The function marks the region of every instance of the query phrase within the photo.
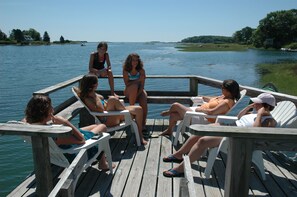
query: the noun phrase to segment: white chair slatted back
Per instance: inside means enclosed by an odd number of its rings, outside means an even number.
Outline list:
[[[118,126],[108,127],[107,132],[110,132],[119,130],[129,126],[130,127],[132,132],[134,132],[136,140],[137,146],[141,146],[140,138],[137,125],[132,119],[130,114],[128,110],[118,111],[106,111],[99,113],[101,112],[92,112],[85,104],[78,95],[75,89],[75,87],[72,87],[72,91],[75,96],[89,113],[89,114],[93,116],[95,120],[96,125],[97,124],[101,123],[98,117],[96,116],[107,116],[120,115],[124,115],[124,122],[123,122],[119,125]],[[122,100],[121,102],[123,102]]]
[[[186,112],[186,113],[183,120],[181,121],[180,122],[177,127],[175,136],[173,144],[175,146],[177,145],[178,141],[180,135],[184,135],[183,134],[188,126],[192,123],[193,124],[195,124],[196,120],[195,119],[195,115],[196,117],[202,115],[204,116],[202,117],[207,117],[205,116],[212,118],[216,118],[216,116],[214,115],[208,116],[203,113],[199,112]],[[243,99],[246,94],[247,91],[248,90],[244,89],[240,91],[240,97],[238,101],[232,106],[226,114],[230,114],[236,107],[239,103],[241,103]],[[190,107],[194,110],[195,110],[196,107]]]
[[[296,107],[294,103],[290,101],[282,101],[277,103],[276,107],[274,109],[271,113],[274,118],[278,123],[277,127],[297,127],[297,111]],[[215,147],[210,149],[206,167],[204,173],[206,178],[209,178],[211,173],[212,168],[216,158],[220,151],[226,153],[228,152],[228,137],[224,137],[219,146],[220,147]],[[263,180],[266,180],[266,176],[265,173],[263,160],[262,151],[258,150],[254,150],[253,152],[252,161],[258,168],[260,173]]]
[[[283,127],[295,114],[296,116],[296,107],[294,103],[290,101],[280,101],[282,102],[278,102],[275,108],[271,113],[274,118],[278,123],[279,128],[280,127]]]

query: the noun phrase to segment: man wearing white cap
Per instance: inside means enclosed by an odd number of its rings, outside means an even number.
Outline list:
[[[239,120],[235,122],[237,126],[252,127],[250,126],[259,127],[275,127],[277,123],[273,118],[270,113],[274,108],[276,104],[274,96],[268,93],[263,93],[259,95],[256,97],[250,99],[253,103],[249,105],[240,112],[238,116]],[[251,110],[249,109],[254,109],[254,113],[249,114],[247,113]]]
[[[270,113],[274,108],[276,104],[274,96],[267,93],[263,93],[252,99],[253,103],[244,108],[238,115],[238,119],[235,124],[240,127],[276,127],[277,123]],[[200,158],[206,149],[209,148],[218,147],[223,137],[207,136],[203,136],[197,141],[192,140],[192,135],[182,147],[184,152],[179,151],[182,154],[188,154],[190,161],[191,162],[195,161]],[[181,163],[173,168],[163,172],[164,177],[179,177],[184,176],[184,167],[183,160],[178,158],[180,155],[177,155],[178,151],[172,156],[176,159],[172,162],[176,162]],[[252,108],[254,112],[250,113],[250,111]]]

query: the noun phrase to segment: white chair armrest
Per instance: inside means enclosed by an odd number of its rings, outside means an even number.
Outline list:
[[[235,121],[238,120],[238,117],[234,116],[230,116],[221,115],[217,116],[216,121],[216,123],[218,123],[226,125],[235,124]]]
[[[61,152],[66,153],[72,154],[77,153],[82,149],[88,149],[98,144],[104,140],[109,140],[110,138],[110,134],[108,133],[101,133],[103,134],[101,138],[97,139],[92,139],[86,140],[84,144],[78,145],[72,145],[72,147],[67,149],[64,149],[60,148]]]
[[[187,111],[185,115],[186,116],[190,117],[195,116],[201,116],[205,117],[207,115],[205,113],[192,111]]]
[[[121,115],[130,114],[128,110],[123,110],[121,111],[110,111],[96,112],[92,112],[91,111],[92,115],[99,116],[108,116]]]
[[[185,115],[185,117],[192,117],[199,116],[207,118],[217,118],[218,115],[208,115],[202,112],[188,111],[187,111]]]
[[[204,103],[205,103],[202,97],[198,96],[194,97],[191,97],[191,102],[192,100],[193,104],[192,106],[199,106],[203,104]]]

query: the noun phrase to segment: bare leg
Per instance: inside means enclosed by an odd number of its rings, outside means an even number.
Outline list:
[[[143,128],[146,124],[147,114],[148,110],[147,99],[147,94],[145,90],[143,90],[143,92],[139,97],[139,104],[142,108],[143,112],[143,119],[142,124],[143,122]]]
[[[190,151],[188,155],[191,163],[199,159],[207,148],[210,148],[219,146],[220,142],[222,139],[222,137],[217,137],[207,136],[203,136],[205,137],[201,137],[194,145]],[[183,162],[176,166],[178,167],[172,168],[178,172],[183,172],[184,170],[184,164]]]
[[[100,125],[92,124],[94,125],[90,125],[82,128],[80,129],[85,130],[93,132],[95,134],[102,133],[100,132],[105,132],[107,131],[107,127],[103,124],[98,124]]]
[[[134,115],[136,123],[138,128],[139,134],[141,141],[142,144],[146,145],[148,141],[144,140],[142,130],[142,124],[143,116],[142,118],[143,113],[142,108],[139,106],[126,106],[126,110],[127,108],[133,117]]]
[[[135,105],[137,99],[138,85],[139,84],[134,84],[130,85],[126,87],[124,92],[126,97],[128,98],[130,106],[131,105]]]
[[[119,99],[113,96],[112,96],[107,100],[107,104],[106,109],[108,111],[118,111],[125,110],[125,106],[119,101]],[[120,122],[125,118],[121,115],[117,116],[111,116],[107,117],[107,119],[105,123],[108,126],[114,126],[120,124]]]
[[[188,154],[192,148],[198,141],[201,137],[202,136],[198,136],[192,135],[178,151],[173,154],[173,155],[175,158],[182,159],[182,157],[184,154]]]
[[[108,162],[107,162],[105,154],[103,154],[99,161],[99,163],[98,168],[104,171],[109,170]],[[112,168],[116,168],[114,167],[116,166],[113,162],[112,167]]]
[[[110,87],[111,91],[111,95],[116,96],[114,97],[118,97],[119,96],[115,94],[114,89],[114,79],[113,74],[111,70],[110,70],[106,72],[108,73],[107,74]]]
[[[160,135],[163,136],[168,135],[172,135],[173,131],[173,129],[175,126],[178,120],[182,120],[183,119],[186,112],[187,111],[191,111],[191,109],[179,103],[173,103],[170,108],[169,111],[170,116],[169,119],[169,125],[167,129],[163,131]]]

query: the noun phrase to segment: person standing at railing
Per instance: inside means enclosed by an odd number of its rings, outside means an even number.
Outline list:
[[[142,107],[143,113],[143,129],[145,133],[145,127],[148,109],[147,100],[147,94],[144,88],[146,76],[143,63],[139,55],[135,53],[130,53],[127,57],[123,65],[123,79],[125,84],[124,95],[128,98],[129,102],[130,105],[134,105],[138,101],[140,106]]]
[[[105,42],[100,42],[97,47],[97,52],[95,52],[91,53],[89,63],[89,72],[94,74],[98,77],[108,77],[110,87],[111,91],[111,95],[117,96],[114,91],[114,79],[113,74],[111,68],[111,64],[108,52],[107,53],[108,48],[108,44]],[[105,62],[107,65],[106,69],[105,67]]]

